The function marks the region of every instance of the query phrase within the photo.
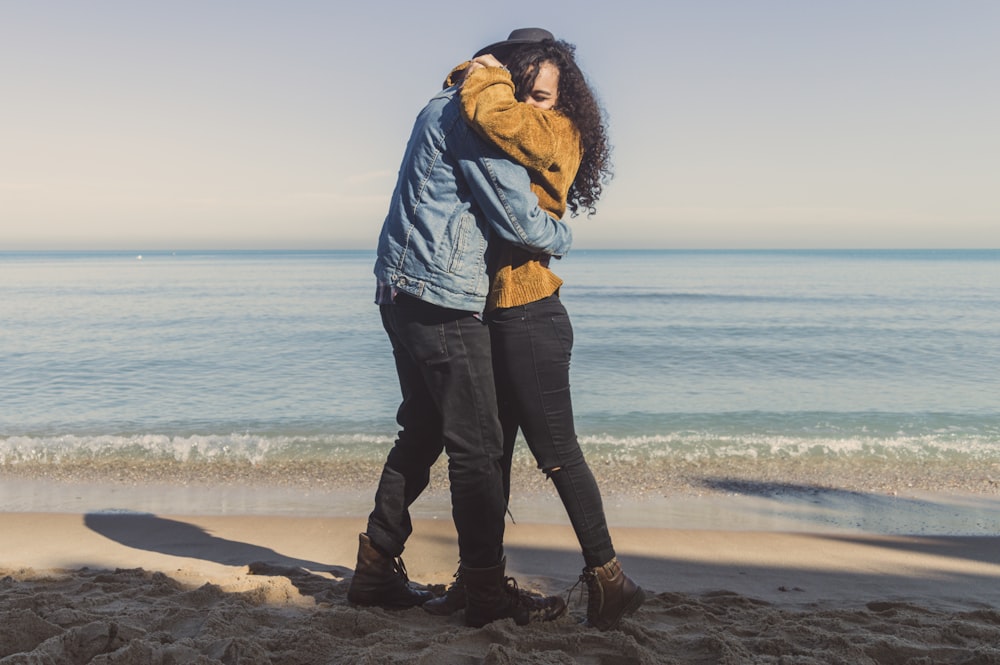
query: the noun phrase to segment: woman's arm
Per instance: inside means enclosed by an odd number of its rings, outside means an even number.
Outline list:
[[[453,68],[444,81],[442,85],[442,89],[446,89],[455,85],[461,84],[470,70],[472,63],[471,61],[464,61]]]
[[[478,133],[528,169],[543,172],[562,165],[556,163],[557,157],[566,154],[566,142],[579,143],[579,135],[569,118],[556,111],[541,110],[516,100],[514,93],[514,85],[509,72],[503,67],[482,65],[483,57],[475,60],[467,67],[466,76],[460,92],[463,117]]]

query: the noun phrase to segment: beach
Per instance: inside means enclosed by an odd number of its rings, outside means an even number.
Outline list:
[[[6,478],[4,501],[19,495],[23,505],[57,510],[0,513],[0,663],[136,664],[199,663],[545,663],[1000,663],[1000,539],[991,523],[1000,499],[990,492],[886,493],[748,482],[712,490],[661,492],[611,490],[605,495],[616,548],[626,570],[647,590],[647,603],[616,630],[601,632],[581,626],[587,595],[576,584],[583,560],[555,496],[521,481],[506,533],[508,571],[522,587],[568,597],[570,613],[554,622],[520,627],[505,619],[478,630],[463,626],[460,615],[441,619],[418,609],[395,611],[351,606],[345,599],[367,506],[374,487],[353,487],[349,492],[176,480],[136,482]],[[415,532],[403,556],[411,581],[443,588],[456,570],[457,548],[445,491],[433,489],[415,505]],[[219,506],[236,506],[247,491],[272,503],[271,513],[220,513]],[[148,509],[169,501],[186,513]]]
[[[570,613],[552,623],[519,627],[505,619],[476,630],[418,609],[396,612],[349,606],[345,596],[382,464],[395,439],[399,391],[391,352],[372,301],[371,251],[272,251],[215,252],[72,252],[0,253],[0,292],[6,307],[0,350],[0,665],[516,664],[629,664],[1000,664],[1000,340],[1000,255],[999,251],[573,251],[558,266],[574,328],[572,383],[575,431],[600,487],[615,547],[626,571],[648,591],[647,603],[615,630],[601,632],[581,626],[587,595],[578,581],[583,561],[563,508],[524,444],[516,447],[506,539],[508,571],[522,587],[567,597]],[[452,580],[458,558],[443,458],[432,469],[430,487],[411,508],[416,528],[403,556],[411,580],[440,589]]]

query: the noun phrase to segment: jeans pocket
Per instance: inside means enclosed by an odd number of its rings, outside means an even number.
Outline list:
[[[552,328],[552,338],[559,346],[565,355],[567,364],[569,363],[574,341],[573,331],[569,316],[566,314],[556,314],[551,317],[549,322]]]

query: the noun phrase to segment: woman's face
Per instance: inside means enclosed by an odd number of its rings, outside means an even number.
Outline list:
[[[555,107],[558,100],[559,69],[548,60],[540,64],[538,73],[532,88],[522,101],[541,110],[550,110]]]

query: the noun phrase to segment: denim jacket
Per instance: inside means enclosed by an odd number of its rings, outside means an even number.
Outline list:
[[[405,151],[388,212],[380,235],[374,272],[380,283],[438,306],[468,311],[482,311],[489,289],[487,250],[490,238],[498,238],[533,252],[560,256],[569,251],[572,235],[569,226],[540,210],[536,195],[531,192],[528,172],[475,134],[462,118],[456,88],[449,88],[432,98],[418,116]]]

